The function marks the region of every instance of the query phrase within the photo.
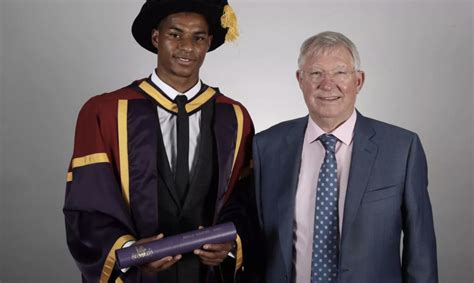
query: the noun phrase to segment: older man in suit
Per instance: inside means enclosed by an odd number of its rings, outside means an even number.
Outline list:
[[[417,135],[407,130],[362,116],[355,108],[356,97],[363,86],[365,75],[360,69],[360,59],[355,45],[344,35],[334,32],[323,32],[306,40],[301,47],[296,76],[309,112],[309,116],[281,123],[257,135],[254,140],[253,156],[255,169],[256,201],[264,251],[263,281],[268,283],[301,282],[369,282],[384,283],[407,282],[437,282],[437,265],[436,246],[431,207],[427,189],[427,166],[424,151]],[[401,239],[404,247],[400,253]]]

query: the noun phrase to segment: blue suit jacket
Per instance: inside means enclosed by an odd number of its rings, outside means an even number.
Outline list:
[[[354,135],[352,156],[344,212],[339,263],[339,282],[376,283],[415,282],[437,282],[437,258],[431,206],[427,190],[427,169],[426,160],[422,146],[417,135],[406,130],[364,117],[358,113]],[[264,252],[263,282],[274,283],[291,282],[293,267],[293,226],[295,205],[295,197],[298,181],[303,143],[308,117],[301,118],[281,123],[256,135],[254,139],[253,155],[255,167],[256,201]],[[400,253],[401,238],[404,252]],[[312,213],[307,217],[315,217]]]

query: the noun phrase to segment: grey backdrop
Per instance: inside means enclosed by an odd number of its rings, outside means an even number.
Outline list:
[[[397,1],[280,1],[256,1],[232,0],[240,21],[241,36],[237,43],[227,45],[209,54],[202,71],[203,80],[245,104],[253,117],[258,132],[282,120],[302,116],[307,112],[295,78],[296,61],[299,46],[304,39],[316,32],[331,30],[343,32],[358,45],[366,75],[366,84],[359,96],[357,106],[362,113],[419,132],[428,157],[430,186],[438,243],[440,282],[474,282],[473,247],[473,132],[473,22],[474,6],[471,1]],[[135,44],[130,32],[130,25],[144,1],[90,0],[77,1],[45,0],[0,0],[0,166],[0,269],[0,282],[80,282],[79,274],[67,250],[62,212],[66,171],[71,153],[76,116],[82,104],[93,95],[118,88],[149,74],[155,65],[155,57]]]

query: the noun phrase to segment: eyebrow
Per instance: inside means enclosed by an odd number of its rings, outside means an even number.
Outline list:
[[[346,64],[344,63],[340,64],[341,63],[337,64],[334,68],[330,69],[333,70],[344,68],[351,68],[352,66],[352,64]],[[324,68],[318,64],[317,64],[314,69],[318,69],[323,70]]]
[[[209,32],[208,32],[204,30],[199,30],[192,33],[194,35],[209,35]],[[175,26],[171,26],[169,29],[169,30],[173,30],[181,33],[185,33],[183,32],[185,31],[180,28]]]

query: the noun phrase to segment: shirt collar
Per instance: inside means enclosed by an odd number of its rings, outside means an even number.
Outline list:
[[[348,146],[352,142],[353,134],[357,117],[355,109],[350,117],[343,123],[333,131],[327,134],[333,134],[339,140]],[[307,137],[306,142],[311,143],[317,140],[317,138],[323,134],[327,133],[321,129],[311,118],[312,117],[308,116]]]
[[[151,75],[151,81],[161,90],[172,100],[174,100],[175,99],[177,95],[183,94],[187,96],[188,100],[188,101],[193,97],[198,94],[201,89],[202,85],[201,81],[199,79],[198,82],[192,88],[187,91],[183,93],[180,92],[176,90],[172,87],[160,79],[156,73],[156,71],[153,71]]]

